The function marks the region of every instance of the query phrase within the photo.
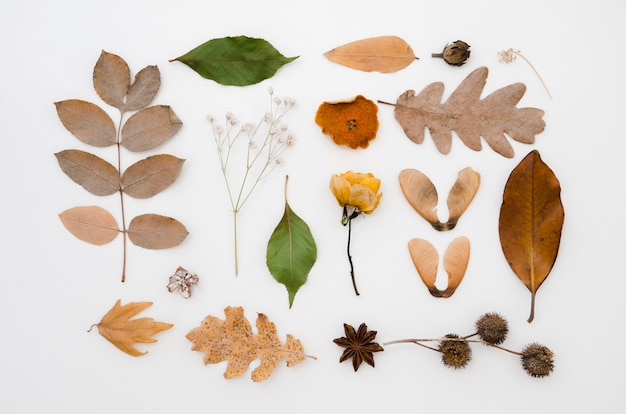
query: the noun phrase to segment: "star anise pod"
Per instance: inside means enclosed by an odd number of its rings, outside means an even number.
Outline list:
[[[337,338],[332,341],[340,347],[345,348],[340,358],[339,362],[341,363],[351,358],[355,373],[363,361],[373,367],[375,366],[373,352],[377,352],[385,350],[379,344],[372,341],[376,338],[377,331],[368,331],[366,323],[362,323],[356,331],[351,325],[344,323],[344,327],[345,337]]]

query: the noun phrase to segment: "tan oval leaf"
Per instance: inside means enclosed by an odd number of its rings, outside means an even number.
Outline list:
[[[55,104],[58,115],[65,128],[73,134],[78,139],[87,144],[98,147],[105,147],[110,146],[116,143],[116,129],[114,123],[107,113],[98,106],[92,103],[80,100],[74,99],[57,102]]]
[[[124,108],[124,100],[130,85],[130,71],[126,62],[120,57],[114,54],[109,53],[103,50],[94,68],[93,75],[93,85],[95,90],[102,100],[108,104],[121,110]]]
[[[368,72],[375,71],[385,73],[395,72],[403,69],[413,62],[416,58],[411,46],[407,44],[404,40],[396,36],[383,36],[364,39],[342,45],[329,51],[323,55],[333,62],[355,69]]]
[[[404,169],[399,175],[399,180],[401,189],[406,199],[416,212],[435,227],[439,224],[439,220],[437,214],[438,197],[436,188],[428,177],[416,169]]]
[[[62,170],[75,182],[91,193],[100,196],[104,196],[113,194],[120,189],[120,181],[119,174],[116,168],[106,161],[90,153],[78,150],[65,150],[54,154]]]
[[[140,110],[130,117],[125,123],[121,132],[121,145],[131,151],[144,151],[156,148],[168,140],[179,131],[182,125],[181,121],[169,106],[159,105]]]
[[[188,233],[184,225],[175,219],[161,215],[151,214],[145,214],[133,218],[128,228],[128,236],[132,243],[138,246],[149,249],[164,249],[176,246],[183,242]]]
[[[157,66],[152,65],[144,68],[135,76],[135,80],[128,90],[123,110],[126,111],[133,111],[141,109],[149,105],[156,95],[160,87],[160,72]]]
[[[80,240],[96,245],[104,245],[114,240],[120,231],[115,219],[109,212],[102,208],[97,206],[80,206],[66,210],[59,215],[60,219],[67,230]]]
[[[505,186],[499,220],[499,233],[502,250],[512,270],[531,292],[531,310],[528,323],[534,319],[535,294],[551,271],[557,257],[564,218],[564,210],[560,196],[561,189],[559,181],[554,173],[542,160],[538,151],[533,150],[513,170]]]
[[[184,160],[168,154],[163,154],[159,155],[155,155],[139,161],[127,168],[122,177],[122,186],[125,193],[136,198],[149,198],[162,191],[174,182],[180,174]]]
[[[465,211],[473,199],[480,185],[481,178],[479,173],[469,167],[467,167],[459,172],[457,179],[450,191],[447,201],[449,216],[447,225],[451,228],[455,227],[460,217]]]
[[[442,293],[442,297],[448,297],[452,295],[461,282],[465,274],[468,265],[470,253],[470,244],[467,237],[462,236],[457,238],[452,241],[446,250],[443,260],[443,265],[448,275],[448,284],[446,289]]]
[[[437,250],[431,243],[425,240],[417,238],[415,238],[409,241],[408,246],[410,255],[418,273],[422,280],[433,296],[436,296],[439,291],[435,285],[437,276],[439,257]]]

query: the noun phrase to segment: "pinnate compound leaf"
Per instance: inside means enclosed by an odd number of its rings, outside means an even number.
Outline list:
[[[93,85],[95,90],[102,100],[108,104],[122,111],[125,105],[124,101],[130,85],[130,70],[126,62],[120,57],[114,54],[109,53],[103,50],[94,68],[93,75]]]
[[[281,360],[285,358],[288,368],[304,361],[307,356],[300,341],[291,335],[287,334],[285,344],[279,340],[275,324],[263,313],[258,313],[256,324],[258,333],[255,335],[248,320],[244,317],[244,309],[240,307],[228,307],[223,310],[226,318],[223,320],[211,315],[207,316],[200,325],[187,333],[186,337],[192,344],[191,350],[204,352],[203,364],[215,364],[225,361],[229,361],[224,375],[224,379],[231,379],[239,376],[248,370],[250,363],[259,357],[261,364],[253,370],[251,376],[253,381],[258,382],[265,380],[270,376]]]
[[[174,136],[182,126],[182,122],[170,107],[165,105],[158,105],[142,109],[134,114],[124,123],[121,133],[121,145],[130,151],[137,152],[150,150],[159,146]]]
[[[74,135],[78,139],[87,144],[98,147],[107,147],[116,144],[116,129],[113,121],[107,113],[98,106],[92,103],[86,101],[75,99],[55,102],[57,113],[64,127]]]
[[[59,215],[61,221],[68,231],[81,240],[88,243],[96,245],[104,245],[114,240],[120,232],[118,225],[114,217],[106,210],[98,206],[80,206],[66,210]]]
[[[445,155],[450,152],[452,141],[452,131],[454,130],[463,143],[472,150],[480,151],[482,147],[480,137],[482,136],[491,148],[498,153],[508,158],[513,157],[514,151],[505,134],[517,141],[529,144],[534,143],[536,135],[544,130],[545,124],[542,118],[544,111],[536,108],[516,108],[517,104],[524,94],[526,89],[525,85],[521,83],[512,84],[497,90],[481,100],[480,97],[486,82],[488,70],[485,66],[471,72],[452,94],[445,103],[441,103],[444,88],[443,84],[439,82],[428,85],[417,96],[413,90],[408,90],[399,97],[395,105],[394,116],[403,128],[407,137],[419,145],[424,141],[425,128],[429,129],[432,138],[438,150]]]
[[[543,162],[538,151],[533,150],[512,171],[505,186],[499,219],[499,236],[504,255],[513,271],[531,292],[531,309],[528,323],[534,319],[534,309],[536,293],[551,271],[557,257],[564,219],[564,210],[560,196],[561,188],[557,177],[547,164]]]
[[[450,191],[447,200],[448,211],[449,213],[447,222],[441,223],[437,215],[438,197],[437,190],[429,178],[421,172],[414,169],[404,169],[399,175],[399,181],[401,189],[407,200],[412,207],[437,230],[442,231],[454,229],[457,224],[460,217],[465,211],[473,199],[480,185],[480,174],[469,167],[467,167],[459,172],[457,179]]]
[[[403,69],[413,62],[416,58],[411,46],[398,36],[381,36],[360,40],[342,45],[329,51],[324,54],[328,59],[336,63],[358,70],[369,72],[391,73]]]
[[[149,351],[141,352],[133,345],[136,343],[152,343],[158,341],[151,336],[169,329],[174,326],[173,324],[155,321],[151,318],[144,318],[130,319],[153,304],[150,302],[131,302],[125,305],[121,306],[121,300],[117,300],[113,307],[104,315],[99,323],[95,325],[101,335],[119,349],[131,356],[140,356],[144,355]]]
[[[317,247],[312,235],[308,226],[290,207],[285,194],[285,207],[283,216],[268,241],[266,255],[266,263],[270,272],[275,279],[287,288],[289,299],[289,306],[291,309],[296,294],[300,287],[306,283],[309,273],[317,258]],[[284,187],[286,193],[287,180]]]
[[[143,214],[132,219],[128,227],[128,236],[132,243],[138,246],[148,249],[164,249],[176,246],[183,242],[187,236],[188,232],[184,225],[174,218],[153,214]]]
[[[161,192],[173,183],[179,176],[183,166],[184,160],[168,154],[153,155],[137,162],[126,169],[122,176],[122,186],[124,193],[136,198],[149,198]]]
[[[225,85],[245,86],[258,83],[273,76],[278,69],[299,57],[285,57],[271,44],[267,40],[242,36],[236,36],[213,39],[208,41],[177,58],[172,60],[184,63],[203,77]]]
[[[443,261],[443,266],[447,273],[448,277],[446,289],[441,290],[436,286],[436,282],[438,270],[439,256],[435,247],[429,242],[425,240],[417,238],[410,240],[408,244],[409,252],[413,262],[422,280],[428,289],[432,296],[444,298],[450,297],[458,287],[463,279],[468,265],[470,252],[470,245],[469,240],[465,237],[458,237],[452,241],[446,250]]]
[[[135,77],[135,80],[128,89],[124,105],[122,109],[124,111],[133,111],[141,109],[147,106],[152,102],[160,87],[160,72],[157,66],[151,65],[144,68],[137,73]]]
[[[118,170],[111,164],[99,157],[90,153],[79,150],[64,150],[55,154],[60,167],[72,180],[94,195],[104,196],[113,194],[120,189],[120,179]]]

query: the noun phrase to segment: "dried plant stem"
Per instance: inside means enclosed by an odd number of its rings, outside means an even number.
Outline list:
[[[122,269],[121,282],[124,283],[125,281],[125,277],[127,257],[127,235],[125,214],[124,199],[124,195],[123,190],[120,185],[119,191],[120,197],[121,218],[123,243]],[[120,184],[122,181],[121,148],[121,129],[123,118],[123,113],[124,112],[120,111],[120,119],[119,126],[117,132],[116,145],[117,143],[117,157],[118,171],[120,179]]]
[[[474,334],[468,336],[459,338],[438,338],[416,339],[405,339],[390,341],[382,344],[384,346],[402,343],[411,343],[425,347],[432,350],[440,351],[437,349],[423,344],[423,342],[439,342],[450,341],[457,342],[476,343],[480,343],[484,345],[496,348],[515,355],[521,356],[522,353],[508,349],[498,345],[479,339],[467,339],[470,337],[476,335]]]
[[[359,296],[360,294],[357,287],[355,279],[354,268],[350,251],[351,231],[352,216],[348,219],[348,231],[347,250],[347,254],[350,266],[350,273],[353,286],[356,295]]]

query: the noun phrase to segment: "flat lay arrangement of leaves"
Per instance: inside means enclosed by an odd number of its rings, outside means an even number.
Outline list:
[[[64,127],[83,143],[97,148],[116,146],[115,164],[89,152],[71,148],[54,154],[62,171],[94,196],[120,195],[120,221],[102,207],[91,205],[70,208],[59,215],[61,222],[76,238],[95,245],[109,244],[121,233],[123,237],[122,282],[126,277],[127,240],[146,249],[164,249],[180,245],[189,233],[179,220],[155,214],[142,214],[127,222],[125,206],[127,196],[144,200],[162,192],[176,181],[186,160],[167,154],[153,154],[123,169],[123,151],[140,152],[154,150],[177,134],[183,123],[168,105],[151,105],[162,83],[157,66],[144,67],[131,83],[130,68],[120,56],[102,51],[93,71],[93,87],[103,101],[119,111],[118,124],[98,105],[78,99],[55,102],[57,113]],[[320,129],[319,137],[331,138],[341,151],[366,151],[379,132],[378,104],[394,107],[394,117],[411,141],[422,145],[427,129],[438,152],[446,155],[452,150],[453,131],[470,150],[481,151],[481,136],[495,152],[509,159],[516,155],[508,138],[526,144],[534,144],[536,135],[544,131],[543,109],[517,107],[527,88],[523,83],[513,83],[481,98],[488,74],[488,67],[480,67],[469,74],[443,103],[444,83],[438,82],[425,86],[420,93],[408,89],[393,103],[371,100],[360,94],[344,100],[323,101],[311,118]],[[535,317],[535,296],[556,262],[564,220],[560,183],[552,169],[541,159],[538,150],[532,150],[511,172],[503,191],[498,228],[503,255],[516,275],[531,293],[530,323]],[[254,123],[242,123],[228,110],[222,124],[209,114],[207,128],[215,144],[216,156],[207,156],[208,162],[218,161],[232,215],[234,274],[239,275],[238,216],[262,181],[283,162],[283,157],[296,139],[284,120],[295,104],[294,98],[276,96],[270,86],[268,110]],[[250,372],[253,382],[267,381],[283,359],[289,368],[316,357],[305,354],[303,344],[290,333],[281,341],[276,326],[264,313],[257,312],[255,334],[243,306],[224,308],[224,320],[210,314],[186,334],[192,350],[202,352],[204,365],[226,362],[225,380],[243,375],[257,358],[261,362]],[[520,352],[503,347],[510,325],[498,312],[483,314],[475,323],[476,332],[463,336],[451,333],[440,337],[376,342],[377,332],[363,322],[356,328],[344,322],[342,335],[332,341],[343,350],[338,363],[350,361],[355,372],[364,364],[375,368],[374,357],[392,345],[408,342],[440,353],[444,366],[463,369],[471,361],[473,343],[519,356],[523,369],[532,377],[546,377],[554,371],[554,355],[551,349],[538,343],[527,344]],[[213,38],[173,60],[185,64],[202,76],[222,85],[244,87],[273,77],[281,67],[300,57],[285,57],[268,40],[244,36]],[[284,208],[272,233],[259,238],[266,246],[266,271],[287,290],[289,310],[293,307],[296,294],[307,281],[318,258],[317,242],[308,223],[295,212],[287,196],[288,175],[284,179]],[[480,188],[481,175],[469,166],[460,171],[446,198],[448,218],[438,216],[439,198],[435,180],[413,167],[399,170],[397,184],[411,208],[441,236],[456,228],[461,216],[481,213],[469,209]],[[458,234],[447,244],[441,265],[447,276],[447,286],[437,287],[441,253],[422,234],[407,241],[408,255],[430,295],[439,298],[451,298],[464,280],[470,260],[470,239]],[[346,252],[354,294],[360,297],[351,249],[353,219],[374,213],[382,199],[381,180],[372,173],[348,170],[330,176],[329,188],[339,207],[338,222],[347,229]],[[409,43],[396,36],[382,36],[345,43],[323,54],[330,62],[355,70],[388,74],[403,70],[418,59]],[[132,356],[145,355],[134,344],[156,342],[153,336],[174,326],[148,318],[133,318],[153,302],[131,302],[122,306],[119,299],[93,328],[120,350]],[[169,274],[166,290],[190,299],[200,277],[181,266]],[[470,44],[458,39],[431,56],[458,70],[470,59]],[[521,53],[511,49],[499,54],[508,63]]]
[[[160,72],[156,66],[148,66],[137,73],[132,84],[129,67],[121,57],[103,50],[93,70],[93,83],[95,91],[102,100],[119,111],[119,124],[117,128],[107,113],[97,105],[83,100],[73,99],[55,103],[58,115],[64,126],[83,143],[100,148],[112,146],[117,146],[117,167],[96,155],[80,150],[64,150],[55,154],[60,167],[72,180],[94,195],[105,196],[120,193],[121,230],[113,215],[99,206],[79,206],[64,211],[59,216],[64,226],[76,237],[91,244],[102,245],[111,242],[121,233],[123,237],[123,260],[121,281],[125,281],[126,272],[127,238],[135,245],[149,249],[165,249],[181,244],[189,233],[184,225],[175,219],[157,214],[145,214],[137,216],[127,224],[125,212],[125,196],[142,199],[149,198],[163,191],[178,178],[185,160],[166,154],[152,155],[133,164],[122,172],[122,148],[132,152],[141,152],[154,149],[173,137],[183,125],[170,106],[158,105],[148,107],[155,97],[160,86]],[[136,111],[124,122],[124,114]]]

